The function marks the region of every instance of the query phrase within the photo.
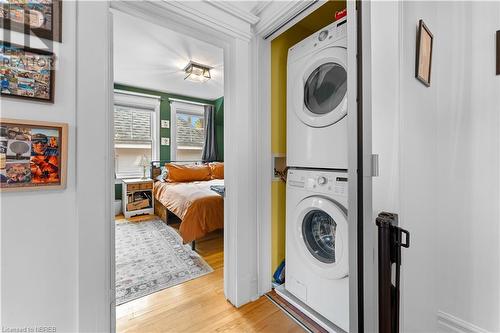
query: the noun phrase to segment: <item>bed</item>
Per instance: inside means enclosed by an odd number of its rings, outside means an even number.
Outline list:
[[[152,162],[152,174],[155,180],[153,192],[155,201],[155,214],[168,224],[180,222],[179,232],[185,243],[193,242],[203,237],[210,232],[223,228],[224,224],[224,206],[223,197],[219,194],[211,189],[212,186],[224,186],[224,179],[214,179],[195,181],[170,182],[166,181],[156,180],[161,172],[159,165],[164,165],[159,162]]]

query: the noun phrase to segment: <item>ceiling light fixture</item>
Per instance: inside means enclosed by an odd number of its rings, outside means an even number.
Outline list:
[[[212,78],[211,77],[210,71],[212,68],[208,66],[191,61],[190,61],[184,69],[185,74],[186,72],[185,80],[188,79],[192,81],[199,82],[205,82]]]

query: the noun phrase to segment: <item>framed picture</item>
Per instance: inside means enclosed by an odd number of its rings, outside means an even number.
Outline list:
[[[498,31],[496,31],[496,75],[500,75],[500,30]]]
[[[431,81],[432,54],[433,48],[433,36],[429,29],[421,19],[420,19],[417,33],[416,56],[415,77],[428,87]]]
[[[53,103],[54,99],[54,69],[55,57],[53,53],[47,51],[25,47],[7,42],[0,41],[0,92],[2,96],[16,97]]]
[[[2,0],[0,7],[0,27],[5,29],[33,35],[42,38],[59,42],[62,42],[62,0]]]
[[[48,189],[64,189],[66,185],[67,151],[68,141],[68,125],[64,123],[43,122],[0,118],[0,191],[14,191]]]

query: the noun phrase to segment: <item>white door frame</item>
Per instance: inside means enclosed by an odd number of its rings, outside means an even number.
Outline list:
[[[112,108],[113,95],[112,50],[112,17],[110,9],[121,11],[193,37],[204,40],[224,49],[224,111],[226,194],[224,212],[225,219],[224,238],[224,292],[227,299],[237,307],[257,298],[269,288],[260,286],[259,276],[269,276],[270,267],[264,272],[258,268],[259,254],[270,257],[270,250],[267,254],[258,251],[257,238],[259,228],[258,203],[264,200],[257,195],[260,160],[258,155],[257,126],[256,102],[250,97],[254,88],[252,55],[251,51],[252,35],[249,23],[238,19],[206,2],[180,2],[79,1],[77,12],[77,104],[77,185],[79,232],[79,303],[78,307],[79,331],[114,331],[114,227],[112,210],[114,179],[112,136],[113,131]],[[96,175],[96,170],[105,170],[104,175]],[[216,20],[209,14],[216,11]]]
[[[163,2],[150,3],[144,2],[115,1],[110,3],[112,8],[149,21],[175,31],[203,40],[224,49],[224,102],[225,106],[224,119],[225,145],[224,154],[226,195],[225,199],[224,248],[224,289],[226,298],[237,307],[258,297],[257,284],[257,243],[256,196],[256,177],[254,140],[255,136],[254,126],[248,125],[255,123],[249,91],[251,74],[250,39],[228,27],[214,27],[213,22],[207,20],[207,15],[196,15],[195,11],[177,3]]]

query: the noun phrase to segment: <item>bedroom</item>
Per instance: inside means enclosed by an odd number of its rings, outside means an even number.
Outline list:
[[[113,14],[114,90],[115,212],[116,282],[117,328],[125,328],[127,317],[146,302],[161,302],[165,304],[177,304],[190,299],[177,296],[181,284],[197,278],[211,279],[222,285],[224,206],[224,123],[223,49],[115,10]]]

